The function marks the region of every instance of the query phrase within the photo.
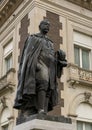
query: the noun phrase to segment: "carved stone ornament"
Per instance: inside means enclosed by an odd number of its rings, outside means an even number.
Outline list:
[[[90,92],[86,92],[84,93],[85,99],[86,100],[84,101],[89,102],[90,96],[91,98],[91,93]]]
[[[1,96],[0,102],[2,103],[3,107],[6,107],[6,97],[4,95],[2,98]]]

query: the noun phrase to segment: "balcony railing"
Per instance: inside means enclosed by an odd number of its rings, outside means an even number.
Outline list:
[[[82,85],[92,86],[92,71],[87,70],[80,68],[76,65],[72,64],[70,64],[68,65],[69,77],[68,82],[69,82],[73,85],[75,83],[84,84]]]
[[[83,70],[81,69],[79,69],[79,79],[82,80],[90,82],[92,82],[92,72]]]

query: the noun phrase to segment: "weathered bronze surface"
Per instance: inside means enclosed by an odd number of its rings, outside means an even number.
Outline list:
[[[26,41],[24,47],[22,54],[19,68],[18,81],[18,85],[16,97],[14,107],[16,109],[20,109],[22,114],[26,115],[27,116],[39,113],[44,114],[53,109],[53,108],[57,103],[58,99],[58,95],[57,78],[60,78],[62,74],[62,69],[67,66],[67,60],[64,58],[66,57],[65,52],[61,51],[63,50],[58,50],[56,53],[53,46],[53,42],[48,38],[47,34],[49,30],[50,26],[50,22],[46,19],[42,21],[41,22],[39,26],[40,33],[34,34],[29,36]]]

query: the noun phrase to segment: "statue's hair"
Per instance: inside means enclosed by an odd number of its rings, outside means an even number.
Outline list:
[[[41,26],[41,25],[45,23],[48,23],[50,26],[50,23],[48,19],[45,19],[41,21],[39,25],[39,30]]]

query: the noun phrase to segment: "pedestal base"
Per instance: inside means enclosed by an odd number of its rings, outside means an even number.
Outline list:
[[[66,123],[64,123],[52,121],[43,120],[35,119],[30,121],[29,121],[16,126],[14,129],[15,130],[74,130],[74,128],[72,124]]]
[[[22,123],[16,126],[15,126],[13,130],[74,130],[74,127],[72,123],[70,118],[66,118],[63,116],[58,116],[60,117],[56,116],[53,116],[41,115],[37,115],[35,116],[29,117],[29,119]]]

